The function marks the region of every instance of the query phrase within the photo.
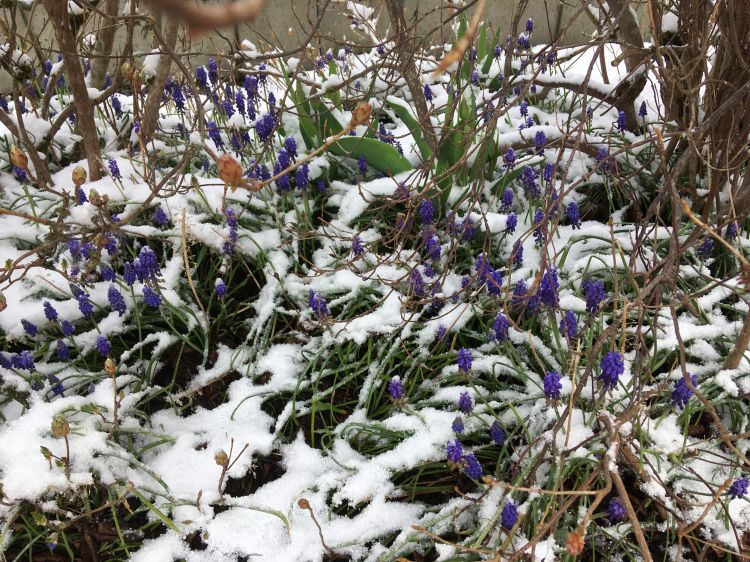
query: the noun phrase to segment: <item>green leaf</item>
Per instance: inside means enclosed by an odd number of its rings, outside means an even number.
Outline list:
[[[336,134],[342,131],[343,127],[335,117],[330,109],[321,101],[317,99],[311,101],[311,105],[316,115],[318,122],[318,127],[321,140]]]
[[[389,95],[388,101],[391,107],[401,120],[409,129],[420,151],[423,161],[428,161],[432,155],[432,151],[425,140],[422,134],[421,126],[416,118],[412,114],[410,108],[400,99]]]
[[[322,141],[317,138],[315,126],[310,116],[311,112],[311,107],[305,96],[301,83],[298,82],[295,89],[290,91],[294,92],[293,99],[298,115],[300,126],[300,131],[307,148],[312,150],[320,146]]]
[[[488,41],[487,36],[487,28],[486,24],[482,24],[477,43],[477,60],[483,60],[487,52],[487,45]]]
[[[375,139],[354,137],[343,137],[331,145],[330,150],[334,155],[356,158],[363,156],[368,164],[379,171],[393,175],[413,169],[411,165],[407,159],[399,154],[393,146]]]
[[[165,514],[154,505],[144,496],[137,489],[133,488],[133,492],[143,503],[145,505],[163,522],[165,526],[179,533],[180,532],[178,528],[172,520],[168,518]]]
[[[486,75],[489,73],[494,57],[494,52],[495,48],[498,44],[500,39],[500,30],[498,30],[488,47],[489,47],[483,62],[482,69],[482,73]]]

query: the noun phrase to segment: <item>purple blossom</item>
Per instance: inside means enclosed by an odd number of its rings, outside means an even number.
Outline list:
[[[602,380],[605,390],[613,390],[617,384],[620,375],[624,374],[624,363],[622,355],[620,353],[612,351],[607,353],[600,363],[601,374],[598,378]]]
[[[114,270],[107,264],[101,264],[99,268],[101,277],[103,281],[113,282],[116,277]]]
[[[555,269],[551,269],[543,274],[541,282],[539,287],[538,294],[541,301],[544,305],[552,307],[556,306],[558,302],[558,293],[557,293],[559,286],[557,272]]]
[[[647,108],[646,103],[647,102],[643,101],[640,106],[639,111],[638,113],[641,118],[645,118],[647,115]]]
[[[577,334],[578,331],[577,322],[575,315],[572,311],[568,310],[565,314],[561,320],[560,325],[560,330],[563,336],[569,339],[574,338]]]
[[[393,400],[398,402],[402,400],[404,396],[404,391],[403,384],[399,376],[395,376],[388,382],[388,391],[390,396]]]
[[[427,225],[431,224],[434,218],[434,209],[432,201],[429,199],[423,199],[420,205],[419,213],[422,224],[426,226]]]
[[[447,444],[447,452],[446,450],[447,461],[452,464],[457,465],[462,460],[463,456],[463,448],[458,438]]]
[[[740,478],[735,481],[731,485],[727,492],[733,499],[737,499],[742,497],[748,494],[748,490],[750,487],[750,481],[746,478]]]
[[[507,530],[511,530],[515,525],[518,519],[518,513],[517,508],[513,500],[509,499],[503,509],[501,513],[501,524],[503,528]]]
[[[578,207],[575,202],[570,202],[566,207],[566,215],[567,219],[573,230],[580,229],[581,227],[580,212]]]
[[[609,503],[606,509],[606,515],[610,523],[614,524],[624,519],[626,515],[626,511],[623,504],[619,498],[612,498]]]
[[[218,72],[218,66],[217,62],[215,58],[211,57],[208,61],[208,75],[213,85],[217,85],[219,77]]]
[[[123,296],[120,292],[115,285],[110,285],[108,292],[108,301],[110,306],[112,310],[118,312],[119,316],[122,316],[126,311],[126,306],[125,301]]]
[[[45,316],[48,321],[53,322],[57,320],[58,314],[56,310],[52,304],[48,301],[44,301],[43,306]]]
[[[511,253],[512,258],[515,265],[520,266],[523,264],[523,247],[522,242],[519,238],[514,244]]]
[[[490,436],[493,442],[498,445],[502,446],[506,439],[506,435],[504,431],[500,425],[498,421],[494,421],[489,430]]]
[[[432,102],[433,100],[433,93],[429,85],[425,84],[423,89],[423,93],[424,97],[427,102]]]
[[[71,336],[75,331],[75,329],[73,325],[70,321],[66,320],[62,320],[60,325],[62,334],[65,336]]]
[[[507,171],[511,170],[514,166],[516,160],[516,156],[514,150],[509,147],[506,152],[503,159],[504,161],[504,167]]]
[[[515,232],[517,225],[517,217],[515,213],[511,212],[506,219],[506,225],[505,230],[506,234],[512,234]]]
[[[309,183],[309,165],[306,163],[304,163],[295,170],[295,181],[297,188],[302,189],[306,189]]]
[[[483,470],[474,453],[468,453],[465,458],[466,465],[464,471],[467,476],[472,479],[477,480],[481,478],[483,474]]]
[[[714,240],[711,238],[705,238],[699,249],[699,253],[702,260],[707,260],[711,258],[714,250]]]
[[[264,143],[270,138],[274,131],[275,127],[275,120],[272,114],[266,113],[255,122],[255,130],[258,137],[261,142]]]
[[[621,110],[618,114],[617,119],[617,128],[620,132],[624,132],[626,130],[627,124],[627,117],[625,112]]]
[[[541,154],[547,141],[545,135],[543,131],[539,130],[535,135],[534,142],[537,153]]]
[[[528,18],[526,22],[526,32],[528,33],[532,33],[533,31],[533,29],[534,23],[532,18]]]
[[[501,296],[503,278],[502,280],[502,273],[498,270],[494,270],[494,269],[489,272],[487,277],[486,284],[487,290],[490,296]]]
[[[227,286],[221,278],[217,278],[214,283],[214,287],[217,298],[222,299],[226,296]]]
[[[58,339],[56,345],[56,355],[58,359],[65,361],[70,359],[70,351],[68,347],[62,339]]]
[[[421,274],[416,267],[411,271],[410,278],[410,290],[416,297],[422,298],[425,294],[424,281]]]
[[[441,245],[439,239],[436,235],[432,234],[425,239],[425,249],[428,255],[432,260],[436,261],[440,258],[441,250]]]
[[[551,400],[560,400],[560,392],[562,388],[561,379],[561,375],[555,371],[547,371],[543,381],[544,393],[547,398]]]
[[[362,244],[362,241],[359,235],[355,235],[352,239],[352,251],[356,256],[360,256],[364,254],[364,248]]]
[[[493,322],[491,338],[498,342],[503,342],[508,340],[509,334],[509,319],[500,311],[495,318],[494,322]]]
[[[358,168],[360,172],[363,176],[367,173],[368,169],[368,165],[366,160],[364,156],[359,156],[358,159]]]
[[[93,314],[94,310],[93,305],[89,299],[87,294],[82,291],[77,294],[76,299],[78,302],[79,309],[84,317],[89,318]]]
[[[143,288],[142,292],[145,304],[149,307],[157,308],[162,304],[162,299],[160,295],[154,291],[146,284]]]
[[[726,228],[725,238],[729,241],[733,241],[737,237],[738,233],[738,226],[736,222],[732,221]]]
[[[35,337],[38,333],[38,327],[34,324],[23,318],[21,321],[23,327],[26,334],[31,337]]]
[[[582,283],[582,288],[586,302],[586,309],[589,313],[594,314],[598,312],[600,304],[606,299],[606,293],[603,282],[589,278],[586,278]]]
[[[108,165],[110,172],[111,176],[116,180],[121,180],[122,178],[117,161],[112,159],[108,159]]]
[[[111,344],[106,336],[100,334],[97,338],[96,345],[98,353],[102,356],[105,357],[109,355],[111,351]]]
[[[451,428],[453,432],[461,434],[464,430],[464,424],[463,419],[460,417],[462,416],[458,416],[453,420]]]
[[[166,225],[168,221],[168,218],[166,213],[161,205],[156,205],[154,213],[154,222],[157,226],[162,227]]]
[[[505,210],[506,209],[510,208],[513,202],[514,197],[514,193],[512,188],[508,187],[504,190],[501,200],[501,209]]]
[[[458,407],[461,412],[465,413],[469,413],[473,408],[473,401],[467,390],[460,394],[458,402]],[[466,372],[472,367],[469,362],[469,368],[464,371]],[[460,356],[461,351],[459,351]]]
[[[322,318],[330,316],[330,312],[328,307],[327,302],[324,297],[317,292],[310,289],[308,296],[308,303],[311,309],[315,315],[322,319]]]
[[[690,398],[694,394],[688,386],[684,378],[681,378],[675,382],[674,389],[671,396],[673,406],[678,408],[684,410]],[[697,388],[698,382],[697,375],[689,374],[690,380],[693,386]]]

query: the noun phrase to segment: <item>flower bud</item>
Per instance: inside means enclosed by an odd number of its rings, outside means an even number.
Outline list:
[[[0,312],[2,312],[6,307],[7,309],[7,300],[5,296],[1,291],[0,293]]]
[[[575,556],[579,555],[583,551],[584,545],[584,536],[577,532],[573,532],[569,534],[566,542],[566,546],[567,550],[570,555]]]
[[[104,363],[104,369],[107,374],[111,376],[114,376],[116,372],[116,365],[115,361],[111,358],[107,357]]]
[[[307,499],[303,498],[302,498],[298,500],[298,506],[302,509],[310,509],[310,505]]]
[[[229,458],[227,454],[224,450],[220,450],[215,453],[214,459],[217,465],[222,467],[227,468],[229,464]]]
[[[92,205],[97,206],[101,205],[102,200],[100,195],[96,189],[92,188],[89,191],[89,196],[88,194],[89,201]]]
[[[10,153],[11,161],[13,165],[23,170],[27,170],[28,166],[28,158],[15,144],[11,148]]]
[[[71,177],[73,182],[76,187],[80,187],[86,182],[87,178],[87,173],[86,169],[79,165],[78,165],[73,169]]]
[[[223,180],[230,187],[235,188],[241,184],[243,179],[242,177],[243,173],[241,165],[229,154],[223,154],[216,160],[217,169],[219,178]]]
[[[51,426],[51,430],[54,435],[58,437],[64,437],[68,435],[70,431],[69,423],[63,414],[56,414],[52,420]]]
[[[367,124],[370,120],[372,112],[372,105],[367,102],[361,102],[353,111],[351,120],[350,125],[354,126],[363,125]]]

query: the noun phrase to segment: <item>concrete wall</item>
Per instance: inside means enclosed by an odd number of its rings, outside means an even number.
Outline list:
[[[260,48],[275,46],[286,50],[299,46],[313,29],[323,4],[323,0],[267,0],[262,16],[254,25],[240,25],[235,29],[225,29],[192,41],[183,33],[180,38],[179,50],[191,66],[204,61],[206,57],[230,53],[237,38],[250,40]],[[417,31],[427,44],[449,42],[453,38],[451,29],[443,24],[457,8],[455,3],[437,0],[405,0],[407,19],[417,23]],[[520,23],[521,31],[528,16],[535,20],[534,44],[546,43],[565,27],[576,10],[569,5],[577,3],[568,1],[564,3],[559,0],[530,0]],[[343,40],[364,45],[372,44],[372,39],[361,33],[353,31],[345,11],[345,2],[334,0],[329,4],[319,29],[321,37],[312,45],[318,49],[337,45]],[[20,36],[38,39],[42,48],[41,56],[50,57],[55,45],[54,33],[40,2],[32,2],[28,9],[19,9],[17,24]],[[518,2],[514,0],[488,0],[485,17],[494,29],[500,29],[503,36],[507,33]],[[584,41],[594,27],[584,14],[579,14],[562,39],[561,44],[574,44]],[[388,28],[388,17],[382,0],[359,0],[363,4],[373,7],[379,15],[378,35],[384,38]],[[138,53],[147,54],[152,48],[150,36],[141,28],[136,32],[135,47]],[[8,92],[12,86],[8,76],[0,76],[0,91]],[[119,52],[124,34],[120,30],[114,52]],[[37,58],[28,46],[29,56]],[[2,10],[7,19],[8,10]]]

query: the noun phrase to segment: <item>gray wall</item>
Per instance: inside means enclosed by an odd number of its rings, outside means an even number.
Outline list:
[[[230,52],[236,37],[249,39],[261,49],[271,46],[289,49],[299,46],[313,29],[322,0],[267,0],[262,16],[252,25],[242,25],[235,29],[225,29],[191,41],[185,34],[181,34],[179,49],[191,66],[203,62],[208,55],[214,56]],[[429,43],[444,43],[452,40],[452,31],[440,23],[447,21],[457,7],[451,2],[436,0],[406,0],[407,19],[417,22],[418,33]],[[546,43],[565,27],[576,10],[569,5],[578,3],[568,0],[564,3],[558,0],[530,0],[518,27],[523,30],[527,16],[535,20],[534,44]],[[345,2],[332,0],[318,30],[324,38],[317,40],[313,47],[326,48],[345,38],[350,42],[370,44],[369,38],[353,31],[344,12]],[[19,36],[37,37],[42,47],[45,59],[54,48],[54,33],[39,1],[31,4],[30,9],[20,10],[17,22]],[[494,29],[500,29],[503,37],[507,32],[518,2],[514,0],[488,0],[485,17]],[[585,14],[579,14],[564,36],[560,43],[566,45],[583,42],[594,27]],[[384,38],[388,25],[387,13],[381,0],[359,1],[374,8],[379,15],[379,36]],[[136,50],[143,54],[151,50],[151,37],[141,28],[136,34]],[[0,75],[0,90],[7,92],[12,87],[8,77],[3,71]],[[121,48],[123,32],[119,32],[115,52]],[[8,10],[2,10],[7,22]],[[37,58],[27,46],[31,58]]]

